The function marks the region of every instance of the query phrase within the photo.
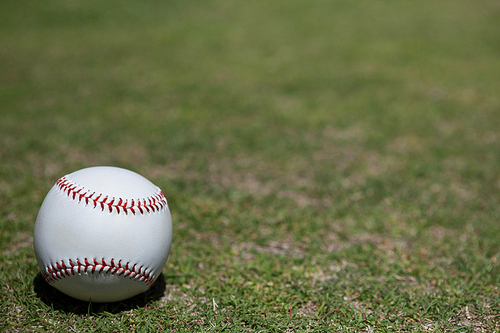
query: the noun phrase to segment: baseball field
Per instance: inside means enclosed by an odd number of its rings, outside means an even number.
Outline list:
[[[496,0],[310,0],[243,1],[239,0],[0,1],[0,332],[500,332],[500,2]],[[79,169],[99,165],[116,166],[136,171],[160,187],[168,199],[173,224],[172,249],[161,275],[150,291],[117,303],[90,303],[72,299],[47,284],[40,274],[33,248],[33,228],[42,200],[58,178]]]

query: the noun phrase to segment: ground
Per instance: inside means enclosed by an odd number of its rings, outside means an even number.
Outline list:
[[[68,1],[21,1],[0,3],[0,141],[0,300],[1,332],[171,331],[290,332],[308,331],[371,332],[500,332],[500,292],[499,273],[500,109],[500,7],[497,0],[392,1],[210,1]],[[115,165],[143,174],[165,192],[172,214],[174,230],[172,250],[162,275],[151,291],[121,303],[91,304],[70,299],[41,280],[32,245],[33,225],[44,196],[59,177],[81,168],[96,165]]]

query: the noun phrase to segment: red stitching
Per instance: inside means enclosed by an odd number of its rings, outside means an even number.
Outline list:
[[[123,267],[120,259],[116,265],[112,258],[109,266],[105,261],[104,258],[100,262],[95,259],[94,258],[91,264],[85,257],[83,265],[78,258],[75,265],[70,258],[66,264],[63,259],[60,263],[58,261],[52,265],[46,266],[45,271],[42,272],[42,277],[50,284],[71,275],[75,275],[77,273],[87,273],[94,274],[107,273],[121,275],[137,280],[151,286],[153,285],[156,279],[154,275],[141,266],[142,267],[137,268],[137,264],[134,264],[130,269],[128,261]]]
[[[111,214],[114,209],[118,215],[122,211],[126,214],[130,212],[135,215],[137,211],[142,214],[159,211],[167,206],[167,200],[164,194],[161,190],[151,197],[136,200],[132,199],[129,203],[128,199],[109,197],[102,194],[97,194],[88,190],[84,192],[84,187],[79,188],[64,176],[56,181],[56,186],[64,193],[73,200],[77,200],[79,203],[83,201],[86,205],[93,204],[93,208],[100,207],[101,211],[108,210]]]

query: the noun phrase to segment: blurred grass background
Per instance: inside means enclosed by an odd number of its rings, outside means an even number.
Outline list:
[[[500,307],[498,261],[500,246],[498,194],[500,187],[500,3],[491,0],[425,1],[244,1],[24,1],[3,1],[0,5],[0,198],[2,314],[6,331],[52,329],[55,321],[68,328],[92,329],[86,317],[102,329],[173,330],[249,330],[427,331],[498,331]],[[172,254],[165,269],[166,297],[125,311],[134,324],[111,307],[86,314],[87,305],[78,303],[60,308],[33,293],[33,280],[38,272],[31,246],[32,227],[44,195],[59,176],[91,165],[116,165],[137,171],[161,187],[169,199],[175,230]]]

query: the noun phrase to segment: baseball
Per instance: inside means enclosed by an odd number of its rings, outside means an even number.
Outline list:
[[[172,221],[166,198],[160,189],[144,177],[136,173],[122,168],[100,166],[82,169],[60,178],[50,190],[42,203],[34,228],[34,248],[37,261],[43,277],[49,284],[66,294],[80,300],[96,302],[111,302],[123,300],[148,290],[159,276],[166,261],[170,250],[172,238]]]

